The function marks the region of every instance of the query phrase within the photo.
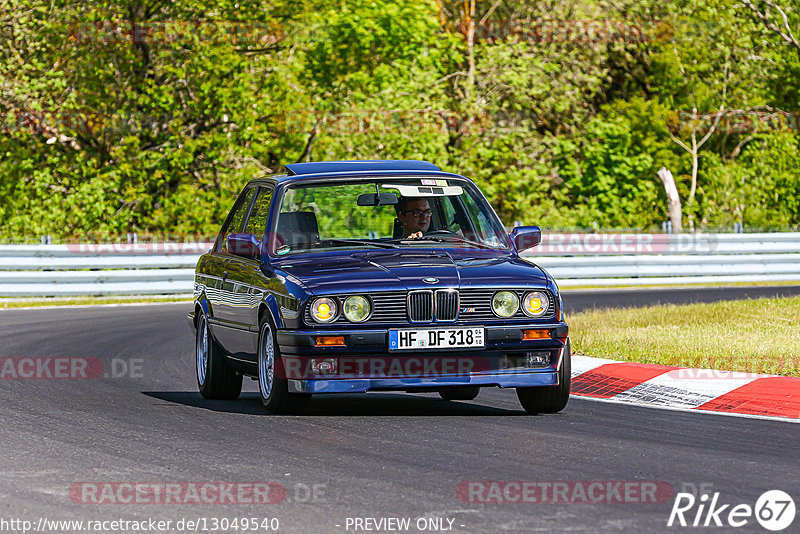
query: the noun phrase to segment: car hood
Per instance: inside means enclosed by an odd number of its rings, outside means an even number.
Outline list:
[[[324,294],[441,288],[494,287],[548,287],[547,277],[539,267],[506,253],[496,254],[489,251],[483,254],[455,253],[451,251],[382,251],[356,251],[321,257],[311,255],[293,259],[287,258],[274,263],[276,267],[296,278],[314,294]]]

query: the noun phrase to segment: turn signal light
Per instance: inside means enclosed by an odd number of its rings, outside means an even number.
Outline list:
[[[548,339],[550,339],[550,334],[549,330],[523,330],[523,340]]]
[[[315,338],[315,346],[345,346],[344,336],[320,336]]]

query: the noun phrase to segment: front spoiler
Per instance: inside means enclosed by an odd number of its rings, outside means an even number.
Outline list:
[[[288,380],[289,392],[294,393],[314,394],[335,393],[363,393],[369,391],[374,391],[427,389],[452,386],[494,386],[505,388],[549,386],[558,385],[558,375],[556,371],[535,371],[531,372],[520,372],[488,374],[476,374],[465,376],[440,377],[353,379],[334,379],[328,380],[322,379]]]

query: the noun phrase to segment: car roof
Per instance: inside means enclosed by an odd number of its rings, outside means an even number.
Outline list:
[[[317,162],[286,164],[288,175],[296,175],[294,176],[348,172],[377,171],[381,172],[392,171],[430,171],[441,172],[440,168],[427,161],[407,160],[355,160],[351,161]]]
[[[459,175],[443,171],[438,167],[430,162],[418,160],[355,160],[347,161],[296,163],[285,165],[288,173],[262,177],[254,179],[249,183],[279,183],[323,180],[327,178],[341,178],[365,176],[406,176],[410,175],[435,176],[450,178],[464,178]]]

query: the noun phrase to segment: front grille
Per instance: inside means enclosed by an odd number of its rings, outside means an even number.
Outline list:
[[[434,292],[426,289],[421,291],[411,291],[408,295],[408,317],[411,322],[431,322],[433,318],[434,302],[433,298]]]
[[[436,300],[436,317],[437,321],[454,321],[458,318],[459,304],[459,294],[457,290],[437,290],[435,294]]]
[[[493,294],[503,288],[491,289],[470,288],[461,290],[413,291],[409,293],[401,292],[381,292],[367,294],[372,303],[373,312],[369,319],[361,324],[368,325],[382,325],[399,326],[406,325],[410,322],[431,322],[435,303],[436,309],[436,320],[441,321],[456,321],[460,323],[500,323],[512,320],[532,320],[520,310],[512,317],[507,319],[496,316],[491,309],[491,301]],[[334,327],[352,323],[345,318],[342,312],[333,323],[317,324],[310,316],[309,305],[305,305],[304,316],[305,324],[315,327]],[[540,319],[554,319],[556,306],[552,293],[546,291],[551,300],[547,311]],[[521,301],[528,290],[515,290]],[[348,295],[335,295],[341,305]],[[455,310],[451,307],[455,300]],[[412,307],[412,299],[416,306]]]

